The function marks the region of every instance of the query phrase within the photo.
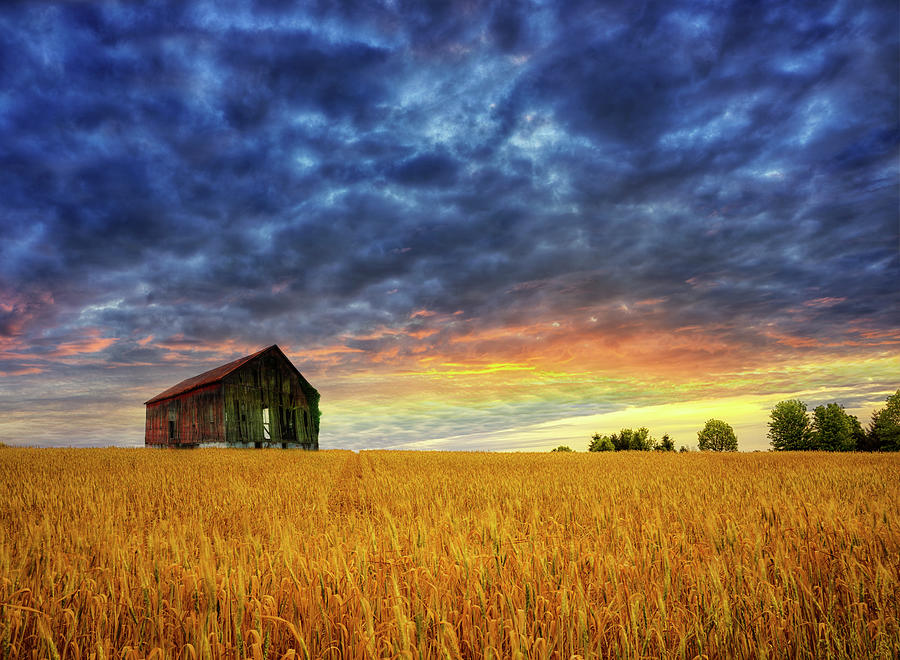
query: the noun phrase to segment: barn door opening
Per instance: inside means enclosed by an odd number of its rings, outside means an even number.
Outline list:
[[[282,419],[281,423],[282,435],[282,440],[288,442],[296,442],[297,440],[295,420],[295,411],[290,408],[283,408],[281,411]]]
[[[175,443],[176,433],[176,413],[173,407],[170,404],[168,411],[167,417],[168,421],[168,439],[170,445]]]
[[[269,407],[262,407],[263,432],[263,436],[265,440],[271,440],[270,429],[270,424]]]

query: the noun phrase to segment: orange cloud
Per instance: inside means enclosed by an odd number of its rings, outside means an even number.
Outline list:
[[[29,359],[34,357],[24,351],[27,347],[24,341],[15,337],[8,337],[0,336],[0,359]]]
[[[35,367],[27,367],[8,371],[0,371],[0,377],[5,377],[26,375],[43,373],[45,370]]]
[[[654,306],[665,302],[669,299],[666,297],[661,297],[659,298],[654,298],[638,301],[633,304],[636,306]]]
[[[424,339],[436,334],[440,331],[436,329],[422,329],[405,333],[410,337],[417,339]]]
[[[369,341],[383,339],[389,337],[395,337],[404,334],[401,330],[382,325],[377,328],[368,334],[352,335],[345,335],[344,338],[348,340]]]
[[[785,335],[778,338],[776,341],[781,344],[795,348],[806,347],[815,347],[821,345],[819,341],[813,338],[807,337],[793,336]]]
[[[894,343],[900,340],[900,329],[894,330],[884,330],[880,331],[870,330],[857,330],[858,334],[865,339],[886,339],[891,341],[882,343]]]
[[[96,353],[103,350],[120,339],[116,337],[100,337],[101,331],[96,328],[86,329],[84,338],[78,339],[57,344],[56,349],[46,354],[49,357],[57,358]]]
[[[471,330],[464,333],[455,335],[449,340],[451,344],[482,342],[501,340],[507,340],[517,337],[535,337],[546,331],[554,330],[552,324],[547,323],[545,324],[539,324],[502,327],[479,330]]]
[[[296,354],[310,358],[315,358],[330,357],[345,354],[354,354],[365,353],[363,349],[349,347],[344,345],[332,345],[314,349],[306,350]]]
[[[179,333],[163,341],[157,342],[154,346],[172,351],[190,351],[198,348],[197,342],[185,339],[184,335]],[[221,345],[215,349],[216,350],[221,350]],[[224,344],[234,343],[229,341]]]

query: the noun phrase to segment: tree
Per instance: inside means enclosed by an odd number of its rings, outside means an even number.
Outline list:
[[[639,450],[648,451],[654,449],[656,444],[649,431],[645,426],[636,430],[625,428],[608,436],[595,433],[589,446],[589,451],[616,451]]]
[[[854,446],[857,451],[870,451],[868,444],[868,436],[866,432],[863,428],[857,417],[853,415],[849,415]]]
[[[851,418],[838,403],[831,403],[819,406],[814,409],[812,419],[812,445],[816,450],[827,451],[853,451],[856,447],[853,424]]]
[[[715,419],[711,419],[706,422],[705,427],[698,434],[698,446],[701,451],[737,451],[737,439],[732,427],[723,421]]]
[[[569,446],[565,445],[561,445],[556,448],[551,450],[551,452],[573,452],[573,451]]]
[[[681,445],[678,451],[680,452],[678,453],[687,453],[690,451],[688,447],[684,445]]]
[[[609,436],[602,436],[596,433],[592,437],[591,443],[589,444],[588,451],[590,452],[611,451],[615,451],[615,446],[612,440]]]
[[[768,437],[772,446],[776,450],[803,450],[812,448],[811,441],[812,433],[805,403],[795,399],[778,402],[770,414]]]
[[[628,450],[637,450],[648,451],[653,449],[655,443],[646,427],[642,427],[636,430],[625,428],[621,429],[618,435],[618,443],[616,443],[617,437],[615,434],[611,437],[616,447],[617,451]]]
[[[674,442],[666,432],[662,437],[659,443],[655,447],[656,450],[661,451],[668,451],[675,452],[675,447]]]
[[[900,388],[895,393],[887,397],[885,407],[873,413],[872,421],[869,431],[870,438],[869,443],[875,450],[884,451],[900,451]]]

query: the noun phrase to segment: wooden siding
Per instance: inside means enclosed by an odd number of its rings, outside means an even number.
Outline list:
[[[226,377],[223,382],[226,440],[228,444],[259,446],[301,446],[307,449],[318,449],[318,401],[309,401],[307,391],[315,392],[278,351],[269,351],[242,366]],[[263,411],[268,408],[268,439],[265,435]]]
[[[274,447],[318,449],[319,413],[319,393],[301,375],[276,345],[181,382],[147,402],[145,437],[145,445],[163,447],[191,447],[214,444],[235,447]]]
[[[194,446],[201,443],[225,441],[222,395],[222,384],[215,384],[147,405],[145,435],[145,444],[156,446]]]

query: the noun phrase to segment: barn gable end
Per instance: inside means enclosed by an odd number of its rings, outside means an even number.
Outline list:
[[[276,344],[253,354],[182,381],[147,401],[145,440],[146,446],[191,447],[214,444],[220,446],[247,447],[274,447],[318,449],[319,394],[294,366]]]

